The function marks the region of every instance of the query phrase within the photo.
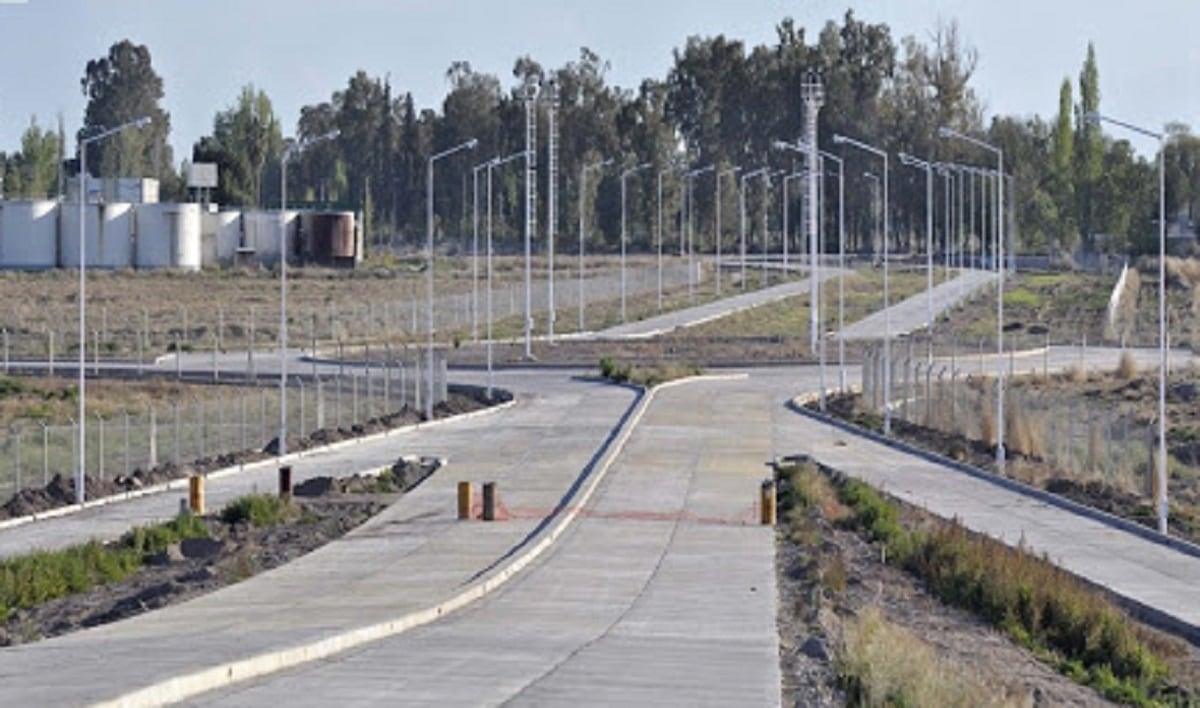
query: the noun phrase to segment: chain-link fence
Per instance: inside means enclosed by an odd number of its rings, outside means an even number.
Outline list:
[[[1114,404],[1067,393],[1059,386],[1052,386],[1048,358],[1044,354],[1033,361],[1007,359],[1004,398],[1004,444],[1011,460],[1028,462],[1024,470],[1036,482],[1039,475],[1065,477],[1084,484],[1097,479],[1148,502],[1157,426],[1138,410],[1137,398]],[[909,423],[994,449],[999,434],[995,359],[985,355],[931,360],[919,343],[893,342],[891,349],[892,365],[889,373],[881,343],[865,349],[862,366],[862,403],[882,418],[886,400],[890,406],[892,420]],[[1082,368],[1056,374],[1062,377],[1084,377]],[[1047,463],[1053,470],[1032,470],[1036,463]]]
[[[278,384],[265,380],[261,384],[221,386],[223,395],[208,398],[190,397],[141,410],[132,410],[85,421],[85,471],[103,481],[169,463],[178,465],[202,462],[213,468],[235,463],[233,458],[217,459],[230,453],[255,450],[273,452],[281,430],[281,393]],[[290,377],[286,397],[286,422],[288,439],[301,438],[322,430],[349,429],[408,408],[420,411],[428,390],[427,371],[418,357],[411,362],[382,361],[344,368],[342,375]],[[56,473],[70,478],[78,467],[79,421],[14,424],[0,436],[0,494],[45,485]],[[436,404],[449,396],[444,357],[435,368],[434,395]]]
[[[89,363],[118,360],[148,365],[167,352],[234,352],[277,347],[279,332],[279,310],[270,306],[248,305],[208,308],[201,314],[180,305],[166,314],[148,309],[115,311],[102,304],[88,308],[86,358]],[[330,301],[322,308],[291,307],[288,316],[288,341],[297,347],[312,348],[337,342],[422,341],[427,332],[427,300],[422,286],[410,298],[352,303]],[[555,276],[554,298],[557,322],[575,327],[580,300],[586,305],[620,299],[623,286],[628,298],[657,291],[660,282],[658,266],[628,267],[623,282],[619,273],[586,275],[580,283],[577,270],[561,269]],[[52,326],[35,327],[0,316],[0,362],[7,373],[14,362],[25,360],[48,361],[50,373],[64,364],[74,367],[79,353],[78,325],[71,319]],[[480,274],[480,281],[467,291],[435,294],[433,313],[435,334],[444,341],[451,335],[465,339],[483,337],[488,314],[486,282]],[[525,284],[512,282],[493,287],[491,315],[494,321],[525,317]],[[545,277],[532,282],[529,292],[536,332],[548,331],[550,287]],[[688,286],[688,265],[666,261],[660,274],[663,289]],[[603,324],[592,316],[584,325],[594,328]]]

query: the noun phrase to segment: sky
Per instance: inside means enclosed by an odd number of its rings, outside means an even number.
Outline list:
[[[939,22],[958,21],[962,38],[980,54],[973,85],[988,114],[1054,117],[1062,78],[1076,80],[1090,40],[1095,43],[1101,84],[1101,112],[1156,131],[1172,120],[1200,129],[1200,2],[1193,0],[941,0],[742,0],[519,0],[511,3],[492,0],[208,0],[0,0],[0,151],[15,151],[32,115],[44,126],[54,125],[61,111],[69,136],[78,129],[86,103],[79,84],[87,61],[104,56],[111,45],[125,38],[149,48],[154,68],[164,80],[163,106],[171,115],[175,161],[190,157],[192,144],[211,130],[214,113],[232,105],[242,86],[251,82],[269,95],[288,135],[293,134],[300,107],[329,99],[357,69],[390,80],[395,92],[411,91],[419,108],[439,108],[447,88],[445,73],[452,61],[467,60],[475,70],[495,74],[509,87],[514,59],[527,54],[551,69],[577,59],[585,45],[610,64],[609,84],[635,89],[645,77],[665,78],[674,52],[692,35],[737,37],[749,46],[774,43],[777,22],[790,15],[812,40],[828,20],[840,21],[850,6],[861,21],[889,24],[895,41],[909,34],[926,40]],[[1125,134],[1142,154],[1153,154],[1153,142]]]

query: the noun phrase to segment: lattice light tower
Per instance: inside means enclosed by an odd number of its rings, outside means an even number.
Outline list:
[[[536,229],[536,175],[537,145],[536,136],[538,84],[530,80],[526,86],[525,104],[526,126],[526,148],[527,158],[525,162],[526,209],[525,218],[525,322],[524,326],[525,344],[525,359],[532,359],[532,331],[533,323],[532,300],[532,239]]]
[[[558,88],[553,78],[547,82],[546,95],[549,133],[548,138],[548,181],[547,186],[548,196],[547,205],[548,303],[547,337],[549,345],[554,343],[555,308],[554,275],[555,244],[557,221],[556,215],[557,201],[556,180],[557,182],[559,144],[556,118],[558,103]]]
[[[808,175],[806,181],[807,204],[806,223],[810,249],[810,352],[816,350],[819,331],[820,289],[818,285],[819,275],[819,236],[818,181],[820,177],[818,146],[818,122],[819,112],[824,103],[825,96],[820,74],[814,71],[809,71],[801,87],[802,98],[804,105],[804,143],[807,153]]]

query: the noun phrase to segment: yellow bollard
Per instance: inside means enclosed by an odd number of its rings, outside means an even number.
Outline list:
[[[205,512],[205,493],[204,486],[205,478],[200,475],[192,475],[189,479],[189,509],[193,515],[203,515]]]
[[[773,479],[765,479],[761,485],[761,525],[774,525],[776,522],[776,486]]]
[[[458,492],[458,520],[469,520],[471,517],[473,490],[472,483],[468,481],[460,481],[457,488]]]

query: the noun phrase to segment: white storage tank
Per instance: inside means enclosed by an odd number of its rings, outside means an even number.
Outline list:
[[[281,214],[277,209],[276,211],[253,211],[243,213],[243,222],[245,237],[244,247],[254,251],[256,260],[262,263],[269,264],[278,263],[280,252]],[[283,214],[282,218],[288,237],[287,241],[289,260],[293,260],[296,253],[297,235],[300,221],[299,212],[290,210]]]
[[[205,267],[232,264],[236,257],[237,251],[241,244],[241,211],[232,211],[210,212],[204,211],[202,215],[202,263]]]
[[[85,204],[86,248],[86,267],[110,269],[128,268],[133,265],[132,242],[133,212],[131,203],[114,203],[110,204]],[[79,204],[67,202],[61,214],[61,249],[59,262],[62,267],[77,268],[79,264]]]
[[[0,268],[30,270],[50,269],[57,266],[58,256],[58,230],[59,202],[50,200],[0,201]]]
[[[201,266],[201,230],[200,205],[164,203],[139,206],[136,211],[135,265],[139,268],[178,268],[186,270],[199,270]]]

